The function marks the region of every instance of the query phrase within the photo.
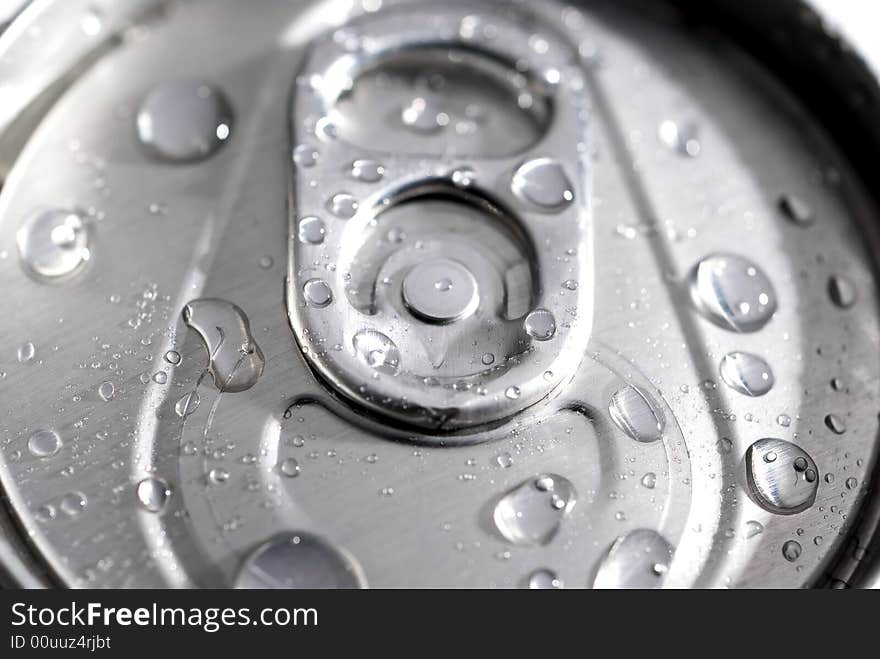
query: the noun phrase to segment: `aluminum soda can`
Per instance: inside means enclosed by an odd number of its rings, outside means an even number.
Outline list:
[[[0,318],[0,558],[7,586],[332,588],[395,587],[656,588],[867,586],[877,584],[875,464],[880,392],[880,321],[876,286],[877,188],[869,183],[880,153],[876,69],[825,22],[822,8],[806,2],[549,2],[387,0],[59,0],[25,3],[0,34],[0,282],[7,311]]]

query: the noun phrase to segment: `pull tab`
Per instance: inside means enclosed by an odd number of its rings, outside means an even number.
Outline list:
[[[573,374],[585,353],[592,322],[592,226],[588,201],[587,114],[575,48],[550,25],[537,26],[535,17],[496,17],[440,8],[431,11],[400,9],[377,14],[316,42],[295,86],[292,109],[291,237],[287,295],[289,319],[306,359],[327,384],[352,401],[377,413],[426,431],[452,431],[497,422],[545,398]],[[538,31],[547,36],[538,44],[532,36]]]

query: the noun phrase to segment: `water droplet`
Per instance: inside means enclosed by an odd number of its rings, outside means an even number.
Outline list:
[[[72,275],[80,269],[91,257],[90,234],[87,226],[82,217],[75,212],[61,209],[54,209],[32,214],[15,234],[20,258],[25,269],[31,274],[41,279],[56,280]]]
[[[191,81],[169,81],[156,86],[144,99],[137,114],[136,124],[139,141],[153,157],[174,162],[190,162],[203,159],[215,153],[229,137],[233,121],[232,108],[223,93],[209,84]]]
[[[318,217],[310,216],[300,219],[298,227],[298,237],[301,243],[316,245],[323,243],[326,231],[325,222]]]
[[[560,589],[565,586],[554,571],[545,568],[541,568],[531,573],[528,578],[528,585],[530,589]]]
[[[753,354],[744,352],[731,352],[723,357],[720,366],[720,374],[723,380],[729,387],[742,394],[755,397],[764,395],[770,391],[774,384],[774,376],[770,367],[762,358]]]
[[[115,391],[115,387],[113,383],[109,381],[105,381],[99,385],[98,390],[98,394],[101,399],[105,402],[110,401],[114,397]]]
[[[164,480],[154,477],[149,477],[140,481],[136,487],[136,496],[142,507],[149,512],[154,513],[162,512],[172,492],[171,488]]]
[[[222,484],[226,482],[229,478],[229,472],[222,468],[212,468],[208,473],[208,477],[209,481],[215,484]]]
[[[314,278],[304,282],[303,291],[307,303],[316,308],[323,308],[329,305],[333,301],[333,296],[331,288],[324,280],[318,278]]]
[[[814,215],[811,207],[802,199],[793,195],[783,195],[779,200],[779,208],[790,221],[800,226],[808,226],[814,223]]]
[[[791,417],[785,413],[778,415],[776,420],[779,425],[786,428],[790,426],[792,421]]]
[[[511,187],[513,193],[526,202],[542,208],[553,210],[560,210],[568,206],[575,199],[572,185],[561,165],[553,159],[547,158],[537,158],[529,161],[520,166],[512,178]]]
[[[24,363],[28,362],[34,358],[35,352],[35,345],[31,342],[26,342],[19,347],[17,351],[17,358],[20,363]]]
[[[858,483],[857,479],[853,477],[848,477],[845,482],[845,485],[848,490],[852,490],[856,488],[858,484]]]
[[[650,489],[654,489],[656,485],[656,474],[652,472],[648,472],[641,478],[641,483],[645,488]]]
[[[292,156],[294,161],[299,167],[306,168],[314,167],[317,163],[320,155],[318,150],[309,145],[303,144],[294,148]]]
[[[524,320],[524,328],[527,334],[538,341],[546,341],[550,339],[555,335],[556,329],[556,322],[552,313],[545,309],[536,309],[529,313]]]
[[[351,176],[357,180],[368,183],[374,183],[379,181],[383,178],[385,171],[384,166],[377,161],[364,159],[366,160],[357,160],[352,163],[351,170]]]
[[[670,120],[666,120],[661,123],[658,129],[658,136],[661,142],[666,146],[682,155],[694,158],[700,154],[701,150],[701,144],[699,140],[698,131],[696,124],[692,122],[683,124],[679,124]]]
[[[348,193],[342,192],[332,196],[327,205],[328,208],[332,214],[341,219],[350,219],[358,212],[359,205],[354,196]]]
[[[576,280],[570,279],[563,282],[563,288],[570,291],[574,291],[578,289],[579,284]]]
[[[54,455],[60,450],[62,443],[60,436],[55,432],[51,430],[40,429],[35,431],[29,436],[28,443],[28,449],[33,456],[41,458],[49,457]]]
[[[647,529],[636,529],[617,539],[612,545],[598,567],[593,587],[599,589],[653,589],[661,586],[673,554],[673,548],[658,532]]]
[[[207,368],[212,375],[215,385],[219,390],[229,392],[239,392],[248,389],[254,385],[262,374],[265,362],[262,352],[251,335],[249,322],[243,311],[235,305],[223,300],[207,298],[190,301],[183,309],[183,318],[188,327],[196,331],[202,339],[209,357]]]
[[[87,498],[80,492],[70,492],[62,497],[59,507],[65,514],[72,517],[78,515],[86,509],[87,505]]]
[[[521,394],[519,387],[513,385],[508,387],[505,391],[505,396],[511,400],[515,400],[519,398]]]
[[[746,522],[746,530],[745,535],[748,540],[762,533],[765,527],[759,522],[754,520],[750,520]]]
[[[510,468],[513,464],[513,459],[510,453],[505,451],[497,455],[494,460],[496,465],[502,468]]]
[[[837,306],[844,309],[852,307],[857,300],[857,290],[854,283],[848,278],[842,275],[834,275],[828,279],[828,293],[833,303]]]
[[[827,414],[824,419],[824,423],[829,430],[838,435],[845,433],[846,429],[845,424],[841,418],[834,414]]]
[[[515,545],[543,545],[549,543],[556,534],[562,520],[575,505],[577,496],[574,486],[564,477],[554,474],[542,474],[524,482],[501,497],[495,506],[493,516],[496,527],[504,538]]]
[[[797,561],[801,555],[802,551],[802,547],[798,541],[790,540],[784,543],[782,547],[782,554],[786,561],[793,562]]]
[[[662,438],[664,423],[655,407],[641,391],[630,385],[626,385],[613,394],[609,403],[609,413],[616,426],[628,436],[640,442],[653,442]]]
[[[353,345],[356,353],[362,362],[378,372],[390,375],[396,375],[400,367],[401,355],[395,343],[385,335],[375,330],[360,330],[353,338]]]
[[[161,385],[167,383],[167,373],[163,371],[159,371],[154,374],[152,378],[154,382]]]
[[[757,502],[768,511],[778,514],[794,514],[813,506],[818,488],[818,470],[812,458],[802,449],[796,445],[779,439],[767,438],[753,443],[746,452],[746,468],[749,487]]]
[[[777,303],[774,288],[764,273],[752,262],[740,256],[729,254],[715,254],[700,261],[692,272],[690,289],[692,300],[698,310],[707,318],[723,328],[738,332],[753,332],[763,328],[776,311]]]
[[[298,461],[294,458],[285,458],[280,464],[279,469],[282,474],[287,477],[295,477],[300,474],[301,468]]]
[[[242,589],[298,589],[363,588],[367,585],[361,569],[347,552],[310,533],[298,531],[278,535],[256,548],[245,560],[235,578],[234,587]]]
[[[170,350],[165,353],[164,358],[167,363],[174,365],[178,365],[181,361],[181,355],[177,352],[173,350]]]
[[[185,394],[179,398],[175,405],[175,412],[179,417],[184,418],[193,413],[198,407],[200,403],[200,398],[197,391],[193,390]]]
[[[494,354],[490,353],[486,353],[481,356],[481,361],[483,365],[488,366],[493,364],[495,360]]]

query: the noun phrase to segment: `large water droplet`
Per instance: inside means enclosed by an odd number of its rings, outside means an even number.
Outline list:
[[[651,589],[661,587],[674,551],[669,542],[655,531],[647,529],[637,529],[616,540],[600,563],[593,585],[596,589]]]
[[[374,183],[379,181],[383,178],[385,171],[384,165],[376,161],[366,159],[364,160],[357,160],[352,163],[351,170],[351,176],[357,180],[368,183]]]
[[[563,518],[569,513],[576,503],[577,496],[574,486],[564,477],[554,474],[542,474],[524,482],[501,497],[495,506],[493,516],[496,527],[504,538],[516,545],[543,545],[549,543],[556,534]]]
[[[279,535],[259,546],[247,557],[236,576],[234,586],[243,589],[300,589],[363,588],[367,584],[360,568],[347,552],[310,533],[298,531]]]
[[[857,300],[857,290],[854,283],[848,278],[842,275],[834,275],[828,279],[828,293],[833,303],[837,306],[844,309],[852,307]]]
[[[746,452],[746,468],[749,487],[757,502],[768,511],[778,514],[795,514],[808,508],[814,503],[818,487],[818,470],[816,464],[806,452],[795,444],[779,439],[764,438],[751,445]]]
[[[299,239],[302,243],[315,245],[323,243],[326,231],[325,222],[318,217],[310,216],[300,219],[298,227],[298,235]]]
[[[784,559],[790,562],[795,562],[800,558],[802,551],[802,547],[798,541],[790,540],[784,543],[782,547],[782,552]]]
[[[40,279],[57,280],[73,274],[81,268],[89,259],[91,255],[89,232],[88,228],[82,217],[76,212],[60,209],[52,209],[31,215],[23,224],[16,234],[16,239],[21,261],[27,271]]]
[[[765,326],[777,309],[776,293],[767,276],[751,261],[733,254],[716,254],[702,259],[692,271],[690,291],[693,303],[703,315],[723,328],[738,332],[754,332]]]
[[[146,510],[152,513],[157,513],[162,511],[171,495],[172,491],[168,483],[159,478],[153,477],[149,477],[140,481],[136,487],[136,495],[142,507]]]
[[[60,450],[62,443],[60,436],[54,431],[50,430],[40,429],[32,433],[28,439],[28,449],[33,456],[41,458],[49,457],[55,454]]]
[[[664,426],[664,421],[654,405],[641,391],[629,384],[612,394],[609,404],[609,413],[616,426],[628,436],[640,442],[652,442],[661,439]]]
[[[184,418],[193,413],[198,407],[200,403],[200,398],[197,391],[193,390],[181,396],[175,404],[175,412],[179,417]]]
[[[66,515],[74,517],[83,512],[87,506],[88,502],[86,496],[80,492],[70,492],[62,497],[59,507]]]
[[[319,158],[319,151],[310,145],[302,144],[294,148],[292,156],[294,161],[299,167],[306,168],[314,167],[317,163]]]
[[[550,339],[555,335],[556,329],[556,322],[552,313],[545,309],[536,309],[529,313],[524,320],[524,328],[527,334],[538,341],[546,341]]]
[[[151,90],[142,103],[137,114],[136,122],[138,138],[150,154],[161,159],[176,162],[193,162],[214,154],[230,136],[233,120],[232,108],[223,93],[211,85],[200,82],[179,80],[162,83]]]
[[[832,413],[825,415],[824,422],[827,428],[837,435],[842,435],[846,430],[846,426],[843,420],[838,416]]]
[[[240,308],[229,302],[217,299],[198,299],[190,302],[183,308],[183,321],[201,337],[209,356],[208,369],[212,376],[216,387],[221,391],[234,392],[244,391],[255,384],[263,372],[265,361],[261,350],[251,335],[248,319]]]
[[[111,400],[114,396],[115,392],[115,387],[113,383],[109,381],[105,381],[99,385],[98,390],[98,394],[102,401],[107,402]]]
[[[358,357],[366,364],[378,372],[390,375],[396,375],[400,367],[401,355],[397,345],[389,338],[380,332],[373,330],[361,330],[353,336],[353,346]]]
[[[531,589],[559,589],[563,588],[563,583],[555,572],[549,569],[541,568],[531,573],[528,578],[528,587]]]
[[[329,285],[322,279],[314,278],[305,282],[303,289],[304,296],[308,304],[317,308],[323,308],[329,305],[333,299],[332,291]]]
[[[812,209],[805,201],[791,194],[782,196],[779,200],[779,208],[790,221],[800,226],[808,226],[814,223],[814,215]]]
[[[731,352],[723,357],[720,364],[720,374],[723,380],[729,387],[742,394],[755,397],[763,395],[770,391],[775,382],[773,373],[769,365],[760,357],[750,353],[740,352]]]
[[[529,161],[521,165],[512,178],[511,187],[513,193],[523,200],[545,209],[554,210],[560,210],[568,206],[574,200],[574,193],[572,185],[561,165],[556,161],[550,158],[537,158]]]
[[[33,359],[35,354],[35,345],[31,342],[26,342],[17,348],[17,358],[20,363],[26,363]]]
[[[358,212],[359,205],[354,196],[348,193],[341,192],[332,196],[326,205],[332,214],[341,219],[350,219]]]

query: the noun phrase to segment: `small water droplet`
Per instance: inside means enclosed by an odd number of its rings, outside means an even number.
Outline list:
[[[539,158],[528,161],[520,166],[512,178],[511,189],[519,198],[533,205],[550,210],[560,210],[570,205],[574,198],[574,193],[572,185],[561,165],[555,160],[548,158]]]
[[[579,284],[576,280],[570,279],[563,282],[563,288],[570,291],[574,291],[578,289]]]
[[[628,436],[640,442],[652,442],[661,439],[664,425],[663,420],[645,394],[631,385],[627,385],[614,393],[610,400],[608,409],[611,417],[616,426]]]
[[[209,84],[192,81],[168,81],[160,84],[150,91],[138,110],[136,124],[139,141],[152,156],[174,162],[190,162],[204,159],[215,153],[229,138],[233,121],[232,108],[223,93]]]
[[[715,254],[700,261],[692,271],[690,290],[693,303],[704,316],[723,328],[738,332],[754,332],[764,327],[776,311],[777,305],[775,290],[763,271],[747,259],[733,254]]]
[[[234,587],[241,589],[298,589],[363,588],[367,585],[361,569],[347,552],[317,536],[303,531],[295,531],[278,535],[257,547],[245,560],[235,578]]]
[[[761,396],[769,392],[773,386],[775,381],[773,373],[769,365],[759,356],[744,352],[731,352],[723,357],[720,366],[720,374],[725,384],[741,394],[754,397]]]
[[[852,490],[856,488],[858,484],[858,483],[857,479],[853,477],[848,477],[845,482],[845,485],[848,490]]]
[[[174,365],[178,365],[181,361],[181,356],[178,352],[173,350],[170,350],[165,353],[164,358],[167,363]]]
[[[519,387],[513,385],[508,387],[505,391],[505,396],[511,400],[515,400],[519,398],[521,394]]]
[[[513,464],[513,459],[510,453],[505,451],[495,456],[494,461],[496,465],[502,468],[510,468]]]
[[[208,477],[209,481],[215,484],[222,484],[226,482],[229,478],[229,472],[222,468],[212,468],[208,473]]]
[[[170,487],[167,482],[159,478],[153,477],[149,477],[140,481],[136,487],[136,496],[142,507],[149,512],[154,513],[162,512],[172,492]]]
[[[577,495],[573,485],[564,477],[554,474],[541,474],[522,483],[508,492],[499,499],[494,508],[493,517],[497,530],[510,542],[517,545],[543,545],[548,543],[556,534],[563,518],[569,513],[576,503]]]
[[[50,430],[40,429],[32,433],[28,439],[28,450],[34,457],[44,458],[53,456],[60,450],[62,443],[60,436],[54,431]]]
[[[650,489],[654,489],[656,485],[656,474],[652,472],[648,472],[641,478],[641,483],[645,488]]]

